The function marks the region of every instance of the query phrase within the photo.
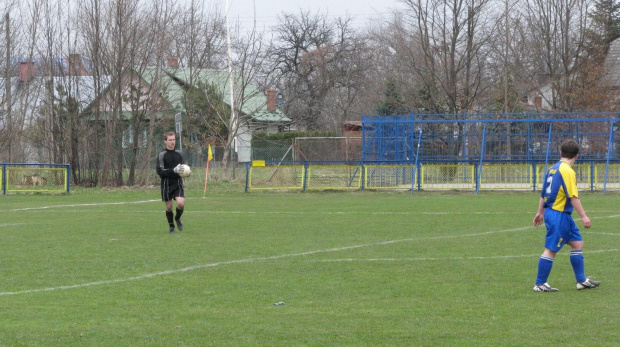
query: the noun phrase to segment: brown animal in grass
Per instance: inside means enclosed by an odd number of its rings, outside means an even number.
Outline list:
[[[22,185],[27,186],[43,186],[47,184],[47,178],[36,175],[29,175],[27,176],[23,176],[21,181]]]

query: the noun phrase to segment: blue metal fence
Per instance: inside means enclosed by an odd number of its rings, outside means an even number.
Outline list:
[[[463,115],[457,119],[445,119],[444,115],[370,116],[362,118],[363,161],[412,161],[416,159],[415,147],[418,135],[422,137],[419,161],[449,162],[454,161],[479,161],[482,154],[485,161],[505,161],[540,162],[558,155],[559,143],[568,138],[572,138],[581,144],[580,158],[584,160],[617,160],[619,155],[620,119],[614,114],[598,114],[597,118],[569,118],[565,117],[547,118],[515,118],[497,117],[493,119],[481,119]]]
[[[546,167],[559,158],[559,144],[569,138],[576,140],[580,145],[580,161],[589,163],[594,168],[596,163],[605,163],[605,182],[608,181],[610,164],[620,162],[620,120],[617,113],[578,114],[574,113],[552,114],[508,114],[496,115],[464,114],[454,115],[432,114],[415,114],[399,116],[367,116],[362,118],[362,137],[363,147],[362,162],[414,162],[416,167],[431,163],[443,164],[454,163],[476,165],[476,192],[481,185],[481,179],[485,164],[512,163],[521,163]]]
[[[412,191],[424,189],[496,189],[536,190],[541,185],[540,178],[546,169],[560,158],[559,146],[566,139],[575,139],[580,145],[580,157],[574,168],[577,173],[581,188],[607,190],[608,185],[614,189],[620,188],[620,119],[616,113],[579,114],[567,113],[563,114],[525,114],[491,115],[469,114],[447,115],[416,114],[401,116],[367,116],[362,118],[362,146],[361,160],[340,162],[298,161],[266,161],[261,168],[248,164],[247,174],[254,173],[249,179],[245,189],[277,189],[283,187],[294,189],[327,189],[408,189]]]

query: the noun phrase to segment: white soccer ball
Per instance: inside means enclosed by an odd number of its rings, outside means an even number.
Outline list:
[[[184,169],[182,170],[183,171],[179,170],[179,176],[183,177],[184,178],[190,176],[191,172],[191,169],[189,165],[183,164],[180,166]]]

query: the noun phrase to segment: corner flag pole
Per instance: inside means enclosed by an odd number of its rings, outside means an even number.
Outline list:
[[[206,167],[205,176],[205,180],[203,194],[203,198],[205,198],[207,186],[208,177],[209,167],[210,162],[213,158],[213,155],[212,150],[210,144],[208,146],[208,151]]]

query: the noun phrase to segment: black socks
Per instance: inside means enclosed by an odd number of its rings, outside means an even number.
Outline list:
[[[173,218],[173,212],[171,211],[166,211],[166,217],[168,221],[170,227],[174,227]]]

